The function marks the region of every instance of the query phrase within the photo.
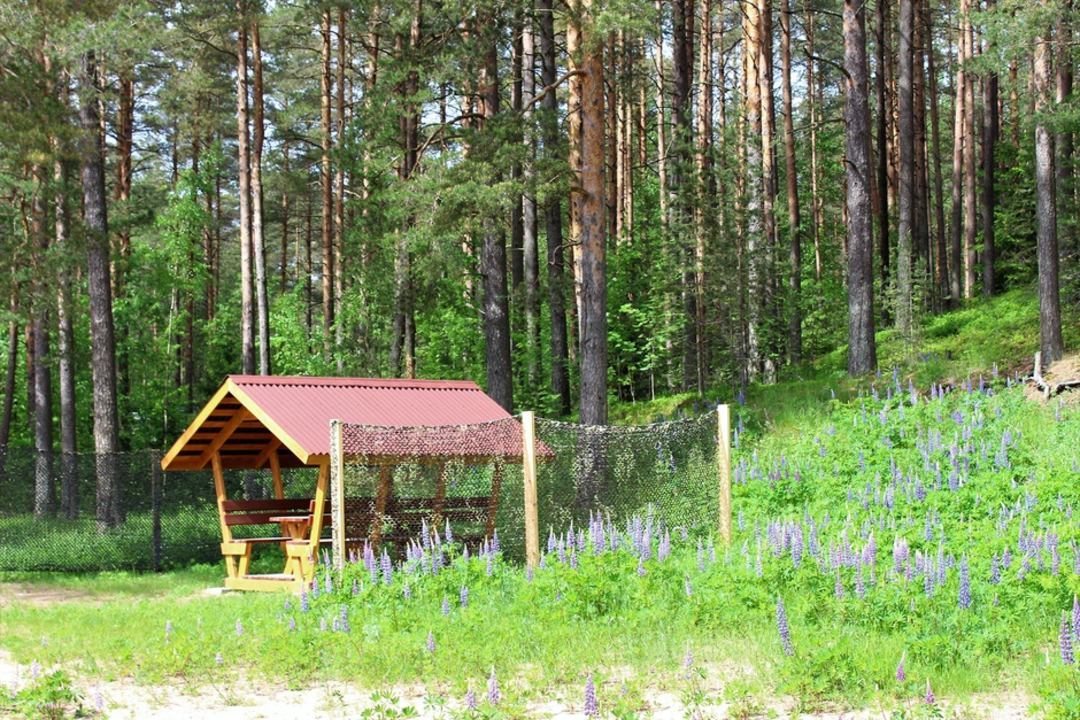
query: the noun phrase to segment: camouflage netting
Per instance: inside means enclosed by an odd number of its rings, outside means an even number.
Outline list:
[[[341,424],[346,547],[350,554],[359,553],[366,542],[378,541],[400,554],[405,543],[418,537],[423,525],[445,533],[447,525],[456,540],[477,544],[495,530],[504,554],[516,559],[525,557],[521,417],[479,424],[435,427],[379,427]],[[543,419],[536,419],[538,504],[541,542],[551,530],[560,532],[572,524],[584,528],[592,512],[618,519],[648,513],[667,526],[706,531],[715,528],[718,516],[717,415],[710,413],[691,419],[640,426],[588,426]],[[336,517],[338,491],[336,438],[332,432],[331,515]]]

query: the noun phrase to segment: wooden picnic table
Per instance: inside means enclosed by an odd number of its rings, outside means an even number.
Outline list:
[[[268,517],[268,521],[279,524],[284,535],[288,536],[291,541],[303,541],[308,539],[313,519],[313,514],[303,515],[284,515]],[[294,558],[286,556],[284,572],[296,574],[301,570],[298,561]]]

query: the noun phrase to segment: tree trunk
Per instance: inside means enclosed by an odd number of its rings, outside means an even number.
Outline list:
[[[246,374],[254,374],[256,369],[253,298],[252,255],[251,161],[249,143],[248,96],[248,57],[247,9],[246,0],[237,0],[238,23],[236,100],[237,106],[238,171],[239,177],[239,219],[241,291],[241,347],[242,371]]]
[[[962,220],[963,216],[962,195],[964,167],[964,134],[963,130],[965,122],[964,90],[966,83],[963,60],[964,44],[962,39],[958,42],[955,80],[952,175],[950,243],[951,247],[950,260],[950,299],[953,307],[958,307],[962,299],[964,272],[964,262],[962,241],[963,233]]]
[[[558,401],[558,410],[561,415],[568,415],[571,409],[571,396],[569,379],[568,338],[565,304],[566,295],[563,252],[562,209],[558,194],[551,193],[545,208],[545,228],[547,247],[549,302],[551,325],[551,388]],[[541,80],[544,87],[553,86],[557,79],[555,37],[552,0],[537,0],[537,6],[542,67]],[[541,102],[544,151],[549,161],[553,160],[559,143],[558,109],[556,93],[548,91]]]
[[[321,174],[322,210],[321,246],[322,254],[323,355],[327,362],[331,356],[335,315],[333,287],[334,268],[333,185],[333,176],[331,160],[332,140],[331,108],[332,102],[331,71],[331,9],[325,9],[322,15],[321,28],[322,49],[321,53],[322,65],[320,87]]]
[[[914,26],[914,0],[899,0],[898,95],[898,135],[899,157],[898,190],[898,235],[895,319],[897,329],[903,339],[909,340],[911,336],[913,316],[912,255],[913,244],[912,239],[915,216],[915,153],[913,88],[914,54],[913,42]]]
[[[974,83],[976,78],[972,72],[965,72],[965,80],[963,88],[964,99],[963,148],[963,238],[964,280],[963,291],[965,299],[973,299],[976,279],[976,261],[975,248],[978,231],[976,213],[975,129]],[[970,17],[970,0],[961,0],[960,7],[964,63],[970,62],[974,56],[974,46],[973,29]]]
[[[288,187],[290,172],[290,148],[288,138],[284,137],[282,143],[282,171],[284,178],[284,186],[281,196],[281,245],[279,275],[279,291],[282,295],[287,291],[290,220],[290,198]]]
[[[484,221],[481,273],[483,277],[485,354],[487,383],[487,393],[502,407],[509,412],[513,407],[513,388],[511,370],[509,309],[506,274],[507,270],[505,237],[493,218],[488,217]],[[489,133],[494,132],[493,124],[500,109],[498,78],[498,50],[493,39],[484,58],[481,91],[483,106],[484,130]]]
[[[8,324],[6,363],[4,379],[4,392],[0,414],[0,481],[6,480],[6,465],[13,414],[17,366],[17,359],[19,340],[19,326],[16,320],[18,307],[17,301],[18,293],[17,285],[13,285],[10,294],[10,301],[9,305],[10,317]]]
[[[857,0],[845,0],[843,10],[844,70],[845,103],[844,108],[846,159],[845,174],[847,185],[846,204],[847,210],[849,346],[848,371],[850,375],[862,375],[876,368],[876,349],[874,331],[872,261],[872,230],[870,192],[869,122],[865,20],[865,5]]]
[[[762,359],[762,333],[765,320],[763,294],[769,267],[763,260],[764,249],[762,209],[763,189],[761,136],[763,131],[759,64],[761,60],[761,11],[757,0],[746,0],[743,4],[742,26],[743,32],[743,64],[745,119],[745,140],[743,144],[745,156],[744,183],[745,211],[745,255],[747,264],[746,287],[747,305],[745,378],[750,381],[756,380],[761,373]]]
[[[941,299],[949,293],[948,248],[946,240],[944,213],[943,180],[941,164],[940,119],[938,104],[938,81],[935,60],[930,4],[925,1],[920,7],[923,20],[926,45],[931,133],[931,155],[933,170],[933,184],[934,200],[933,205],[935,238],[934,243],[934,267],[933,280],[935,308],[941,310]]]
[[[587,425],[601,425],[607,423],[607,351],[604,162],[604,82],[601,44],[588,27],[582,34],[581,50],[582,92],[580,174],[581,273],[582,285],[580,373],[581,378],[580,421]],[[591,0],[581,2],[586,18],[584,22],[591,22]]]
[[[115,350],[110,273],[110,258],[102,140],[100,130],[99,101],[101,90],[98,68],[94,53],[90,50],[82,58],[80,120],[82,132],[80,151],[84,217],[88,263],[87,275],[90,317],[95,451],[97,455],[97,486],[96,515],[99,528],[110,528],[122,522],[120,489],[117,480],[116,454],[119,450]]]
[[[334,183],[335,187],[333,237],[333,281],[332,286],[335,321],[334,326],[334,340],[336,368],[339,374],[344,371],[344,354],[343,347],[345,327],[340,317],[343,293],[345,210],[345,165],[343,160],[339,160],[335,169]],[[345,147],[346,111],[346,69],[349,64],[346,39],[347,11],[343,5],[338,11],[337,44],[337,62],[335,83],[336,101],[336,131],[338,148]]]
[[[890,112],[887,101],[886,86],[886,75],[888,52],[888,0],[878,0],[876,8],[876,71],[875,75],[876,101],[877,196],[878,200],[878,251],[882,289],[888,285],[891,250],[889,232],[890,225],[889,202],[889,178],[888,119]]]
[[[252,153],[250,158],[252,223],[251,234],[251,253],[254,259],[254,281],[258,335],[258,361],[259,373],[263,375],[271,374],[269,307],[265,261],[266,254],[263,227],[263,194],[261,168],[264,139],[264,96],[262,58],[259,23],[255,21],[252,25],[252,47],[254,82],[253,93],[253,134]]]
[[[1080,238],[1074,197],[1074,149],[1073,134],[1068,127],[1062,127],[1055,135],[1056,191],[1059,204],[1059,243],[1071,249],[1077,248]],[[1055,71],[1055,104],[1060,105],[1069,101],[1073,90],[1073,42],[1070,18],[1073,12],[1073,0],[1064,0],[1057,24],[1055,41],[1057,60]]]
[[[1036,118],[1035,135],[1035,156],[1038,281],[1040,308],[1040,349],[1044,367],[1061,358],[1064,353],[1061,323],[1056,205],[1054,137],[1045,121],[1045,113],[1049,105],[1051,74],[1050,64],[1051,50],[1050,32],[1047,28],[1035,39],[1032,76]]]
[[[535,63],[536,57],[534,23],[534,14],[530,6],[526,11],[522,28],[521,101],[526,108],[523,119],[524,127],[523,143],[525,150],[525,161],[523,165],[523,180],[525,191],[522,196],[522,233],[524,288],[526,379],[530,392],[536,392],[540,386],[540,300],[537,209],[534,186],[536,181],[535,158],[536,136],[535,115],[532,108],[535,97]]]
[[[781,62],[782,96],[784,119],[786,187],[789,233],[789,283],[788,356],[791,364],[800,363],[802,352],[801,275],[802,254],[801,226],[796,159],[791,76],[792,59],[791,54],[792,15],[791,0],[782,0],[781,13]]]
[[[511,281],[510,285],[514,303],[523,302],[522,285],[524,281],[524,234],[522,204],[524,199],[522,195],[516,193],[510,209],[510,267]],[[511,58],[511,110],[515,117],[521,117],[523,107],[522,93],[523,87],[522,73],[523,59],[523,27],[525,20],[519,9],[514,14],[512,25]],[[522,171],[521,163],[515,160],[511,165],[510,174],[514,187],[521,187]]]
[[[811,203],[813,214],[813,235],[815,280],[820,283],[822,276],[821,233],[824,222],[823,210],[818,190],[819,179],[817,141],[817,99],[814,47],[814,19],[811,3],[807,0],[805,16],[806,48],[807,55],[806,94],[810,127],[810,171]]]
[[[782,338],[778,301],[778,286],[776,262],[778,247],[778,237],[775,204],[778,195],[775,142],[776,134],[772,53],[772,9],[771,0],[758,0],[760,5],[759,60],[757,64],[761,103],[761,150],[763,194],[761,210],[763,234],[764,270],[761,287],[763,293],[764,313],[767,317],[767,331],[762,359],[762,380],[768,384],[776,381],[778,351]]]
[[[982,167],[983,171],[982,184],[983,273],[983,295],[988,298],[994,294],[995,276],[995,244],[994,215],[996,200],[995,187],[995,149],[998,133],[998,78],[996,73],[989,73],[984,82],[984,100],[982,138]]]
[[[71,298],[71,273],[68,266],[69,260],[65,257],[59,261],[57,300],[58,331],[57,337],[60,416],[61,492],[60,510],[63,517],[70,520],[75,519],[79,512],[77,464],[77,428],[73,317]],[[54,164],[55,195],[54,199],[55,211],[54,232],[56,245],[65,255],[71,252],[69,235],[71,224],[67,193],[69,182],[68,167],[63,159],[57,159]],[[66,107],[68,92],[66,79],[62,82],[59,98],[62,105]],[[54,146],[59,150],[59,142]]]
[[[55,512],[55,485],[53,477],[52,365],[50,354],[50,315],[45,282],[48,272],[45,267],[49,244],[46,226],[44,194],[46,190],[45,167],[36,163],[30,171],[33,184],[30,221],[31,231],[32,305],[31,320],[33,343],[33,402],[32,406],[35,456],[34,518],[43,518]]]
[[[693,293],[694,297],[693,336],[695,347],[693,386],[700,395],[704,394],[708,372],[708,356],[706,344],[705,315],[706,256],[712,243],[712,229],[719,226],[714,208],[715,187],[712,158],[713,132],[713,17],[712,0],[701,0],[701,29],[699,35],[698,68],[698,97],[695,122],[695,149],[696,191],[693,211],[695,236]]]

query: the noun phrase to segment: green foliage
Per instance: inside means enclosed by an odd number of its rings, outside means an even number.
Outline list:
[[[17,716],[35,720],[63,720],[88,716],[81,705],[82,698],[65,672],[58,670],[34,679],[31,684],[10,695],[6,695],[4,689],[0,687],[0,711],[11,712]]]

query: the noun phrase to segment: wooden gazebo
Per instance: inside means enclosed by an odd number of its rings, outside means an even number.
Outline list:
[[[513,419],[472,381],[414,380],[233,375],[228,378],[165,455],[160,466],[167,471],[212,470],[222,538],[221,549],[227,570],[226,588],[254,590],[299,590],[311,577],[330,516],[327,499],[330,474],[331,421],[374,428],[406,428],[458,426]],[[228,470],[270,470],[273,499],[229,499],[223,471]],[[254,544],[280,545],[286,554],[283,572],[270,575],[253,575],[248,572]],[[286,498],[281,468],[310,467],[318,469],[313,498]],[[280,531],[272,537],[236,537],[233,533],[234,526],[276,525]],[[362,438],[364,457],[377,457],[382,453],[377,432]],[[465,454],[476,454],[476,442],[458,445]],[[456,453],[444,445],[435,453],[445,458]]]

